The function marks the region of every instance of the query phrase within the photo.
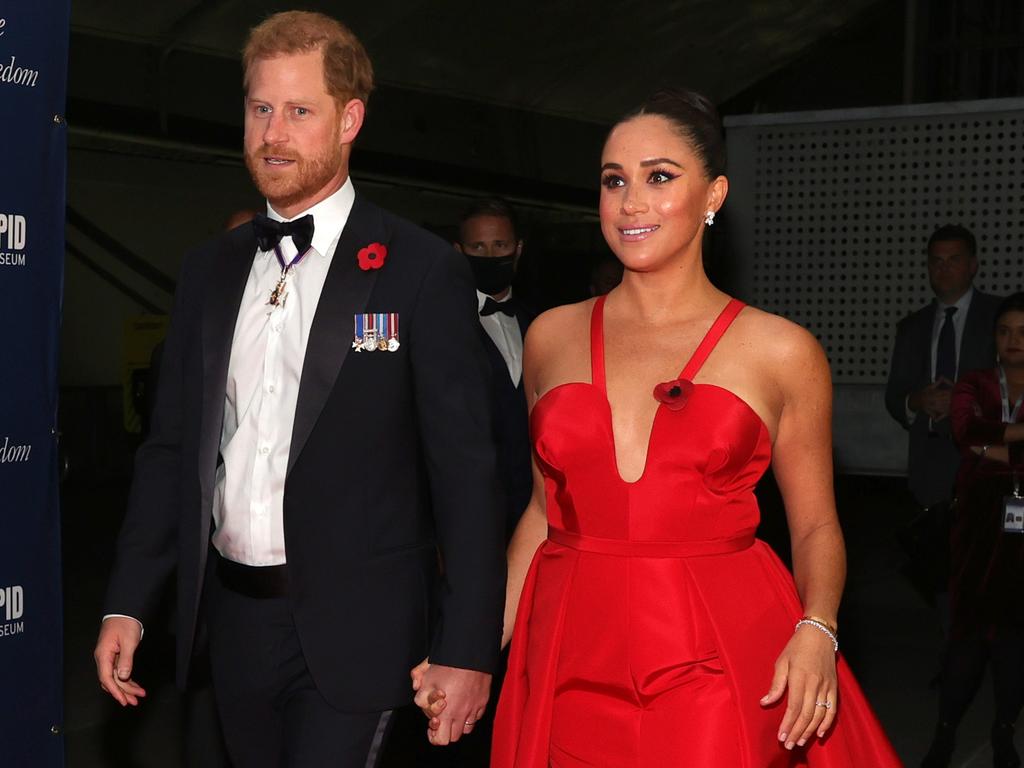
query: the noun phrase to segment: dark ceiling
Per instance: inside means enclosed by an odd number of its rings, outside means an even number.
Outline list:
[[[594,201],[594,167],[608,123],[661,84],[685,85],[702,90],[721,105],[733,100],[741,111],[760,108],[759,84],[776,80],[785,100],[802,96],[785,84],[807,69],[827,82],[804,90],[841,99],[848,88],[833,89],[827,67],[807,67],[845,39],[859,61],[866,37],[886,19],[898,67],[904,0],[666,0],[662,2],[555,0],[548,2],[448,0],[387,0],[350,4],[312,0],[303,6],[339,17],[361,37],[374,63],[378,82],[353,168],[355,174],[409,187],[453,190],[460,194],[498,193],[523,201],[590,211]],[[291,6],[268,0],[75,0],[72,9],[68,111],[73,147],[238,163],[240,142],[241,94],[240,52],[249,28],[270,14]],[[858,64],[847,78],[856,85],[866,78]]]
[[[593,203],[595,161],[609,123],[660,85],[685,85],[706,92],[727,114],[827,109],[1024,95],[1024,4],[1019,0],[647,0],[550,0],[546,2],[455,0],[382,0],[348,3],[308,0],[305,7],[340,17],[361,37],[374,61],[378,80],[353,171],[403,185],[487,192],[587,208]],[[72,6],[68,113],[74,147],[84,146],[238,163],[241,135],[241,75],[238,56],[249,28],[271,13],[290,7],[274,0],[75,0]]]
[[[650,82],[695,83],[719,103],[725,101],[786,64],[816,42],[842,28],[879,0],[672,0],[639,2],[635,0],[550,0],[546,2],[455,0],[385,0],[350,4],[312,0],[303,6],[339,17],[353,29],[368,48],[381,83],[432,94],[605,124],[634,103]],[[75,0],[72,7],[73,33],[159,47],[164,57],[193,53],[236,60],[249,28],[284,5],[267,0]]]

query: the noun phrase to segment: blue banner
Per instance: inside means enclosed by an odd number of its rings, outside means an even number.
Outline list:
[[[63,274],[66,152],[65,112],[70,0],[37,0],[0,4],[0,252],[0,454],[0,660],[4,694],[0,699],[0,765],[54,768],[63,765],[62,706],[62,623],[56,414],[58,346]]]

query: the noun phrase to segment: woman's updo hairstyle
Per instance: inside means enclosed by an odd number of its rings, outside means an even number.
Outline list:
[[[702,161],[709,180],[725,174],[727,157],[724,133],[720,116],[714,104],[700,92],[679,88],[659,89],[637,107],[626,114],[618,121],[617,125],[641,116],[650,115],[659,116],[669,121]]]

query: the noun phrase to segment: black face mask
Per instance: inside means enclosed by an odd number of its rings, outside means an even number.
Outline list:
[[[515,273],[516,255],[497,257],[488,257],[474,256],[465,254],[472,270],[477,289],[481,292],[490,295],[498,294],[510,287],[514,278]]]

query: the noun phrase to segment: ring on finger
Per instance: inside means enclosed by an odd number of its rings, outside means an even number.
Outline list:
[[[832,701],[826,700],[824,701],[816,701],[815,707],[822,707],[829,711],[833,705]]]

